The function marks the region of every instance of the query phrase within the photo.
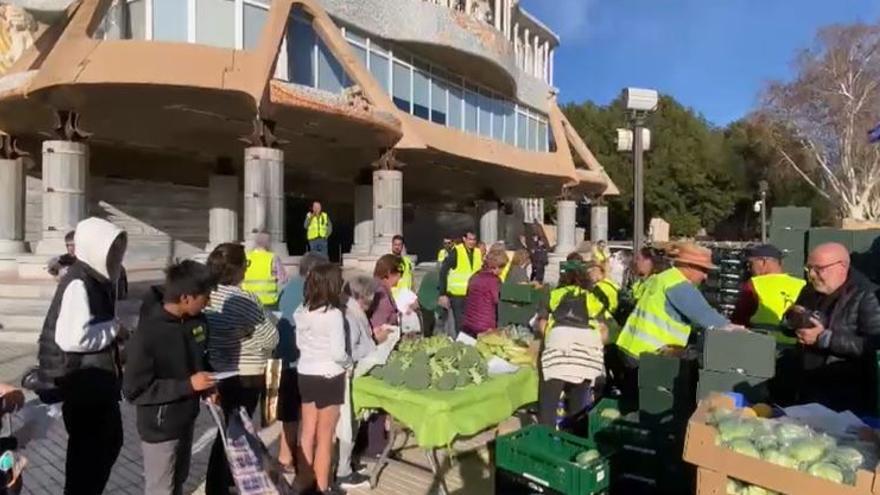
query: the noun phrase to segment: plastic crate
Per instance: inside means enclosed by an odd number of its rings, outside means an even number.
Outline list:
[[[614,447],[619,447],[624,445],[639,446],[649,446],[653,444],[653,439],[656,435],[656,429],[641,423],[639,419],[639,413],[636,411],[623,414],[616,399],[604,398],[589,412],[589,438],[599,445]],[[623,415],[615,419],[606,418],[601,415],[603,411],[611,408],[619,410]]]
[[[592,441],[554,430],[544,425],[531,425],[519,431],[497,438],[495,446],[495,467],[527,479],[535,484],[565,495],[589,495],[606,493],[610,480],[610,467],[606,451],[595,461],[583,467],[573,462],[577,455],[585,451],[598,448]]]

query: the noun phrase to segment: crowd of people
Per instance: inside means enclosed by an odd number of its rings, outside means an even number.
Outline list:
[[[116,314],[128,235],[110,222],[95,218],[82,221],[68,241],[68,253],[57,263],[59,283],[39,339],[39,368],[29,384],[45,402],[60,402],[68,435],[65,494],[102,494],[123,443],[119,394],[135,406],[142,451],[146,494],[179,494],[188,476],[195,423],[204,401],[218,407],[227,422],[242,409],[249,414],[267,407],[267,362],[280,361],[277,405],[273,415],[282,424],[277,462],[303,487],[316,493],[336,493],[369,483],[354,453],[359,430],[368,439],[364,455],[384,450],[386,418],[379,414],[360,424],[352,411],[351,388],[359,363],[402,339],[401,323],[406,315],[425,311],[411,296],[414,269],[401,235],[393,239],[391,252],[376,260],[373,275],[343,280],[341,268],[326,257],[326,240],[332,225],[316,201],[304,225],[314,248],[301,259],[297,273],[289,277],[267,234],[256,235],[252,249],[231,242],[215,247],[204,264],[186,259],[167,267],[164,284],[152,287],[143,299],[137,330],[124,328]],[[540,341],[539,421],[552,426],[560,421],[560,399],[566,416],[576,416],[601,394],[635,395],[640,356],[687,347],[698,327],[707,331],[740,331],[750,327],[789,337],[792,343],[781,348],[773,399],[781,404],[815,401],[837,410],[849,409],[861,414],[876,412],[875,354],[880,336],[880,305],[875,287],[852,267],[848,251],[837,243],[814,247],[805,268],[806,281],[782,273],[782,253],[771,245],[754,246],[746,256],[753,276],[744,286],[731,320],[712,308],[698,288],[716,268],[710,250],[691,243],[678,243],[663,251],[646,247],[634,253],[630,280],[623,286],[609,275],[610,253],[602,242],[589,254],[572,253],[561,265],[558,285],[550,291],[529,324]],[[504,284],[542,284],[547,258],[547,240],[536,234],[524,239],[519,250],[508,251],[504,243],[483,246],[471,230],[455,241],[447,240],[438,254],[437,311],[453,322],[452,338],[462,332],[474,337],[496,328]],[[207,495],[228,494],[234,482],[220,435],[211,450],[205,486]],[[14,390],[1,389],[4,412],[21,404],[9,398]]]

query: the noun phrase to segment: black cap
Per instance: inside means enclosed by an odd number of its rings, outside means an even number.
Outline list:
[[[747,258],[772,258],[780,260],[784,258],[784,253],[772,244],[765,244],[754,246],[748,249],[747,254]]]

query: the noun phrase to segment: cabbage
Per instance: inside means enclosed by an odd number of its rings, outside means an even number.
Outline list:
[[[748,439],[742,438],[738,438],[731,441],[728,445],[730,449],[737,453],[751,457],[757,458],[761,458],[759,451],[755,447]]]
[[[707,420],[707,424],[714,426],[718,425],[721,421],[725,419],[734,417],[733,412],[727,409],[715,409],[708,414]]]
[[[773,495],[777,493],[755,485],[749,485],[741,491],[741,495]]]
[[[863,454],[853,447],[836,447],[829,452],[825,461],[833,463],[843,468],[851,470],[857,470],[864,464],[865,458]]]
[[[826,443],[819,439],[810,439],[808,438],[795,441],[786,449],[785,453],[792,457],[799,462],[804,463],[812,463],[819,460],[824,455]]]
[[[771,451],[777,449],[779,445],[777,440],[775,436],[771,435],[764,434],[759,436],[753,436],[751,440],[755,447],[762,451],[762,452],[770,450]]]
[[[618,409],[614,408],[605,408],[600,413],[601,418],[613,420],[621,417],[621,413]]]
[[[733,479],[728,478],[726,488],[726,493],[729,495],[742,495],[743,488],[741,483]]]
[[[721,441],[725,443],[728,443],[735,439],[742,438],[748,438],[753,434],[756,422],[743,420],[742,418],[731,417],[721,420],[718,424],[718,429]]]
[[[788,422],[779,422],[775,429],[776,436],[780,443],[785,444],[798,440],[810,437],[812,433],[808,427]]]
[[[600,458],[600,455],[598,451],[594,449],[582,452],[575,457],[575,463],[582,466],[585,466]]]
[[[819,462],[810,466],[807,471],[810,475],[840,484],[843,483],[844,477],[843,471],[837,466],[833,464],[825,462]]]
[[[799,464],[797,460],[788,455],[785,454],[778,450],[772,449],[770,450],[763,451],[763,459],[772,464],[787,468],[798,469]]]

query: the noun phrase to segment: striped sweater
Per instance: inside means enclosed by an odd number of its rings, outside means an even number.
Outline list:
[[[236,286],[220,285],[211,293],[209,305],[204,311],[208,324],[208,352],[209,362],[214,372],[237,371],[242,375],[263,375],[267,361],[271,357],[278,342],[278,333],[274,322],[264,309],[256,296]]]
[[[593,383],[604,379],[605,374],[603,344],[599,332],[595,330],[563,326],[556,326],[547,338],[541,358],[541,362],[544,380],[556,379],[576,384],[586,381]]]

